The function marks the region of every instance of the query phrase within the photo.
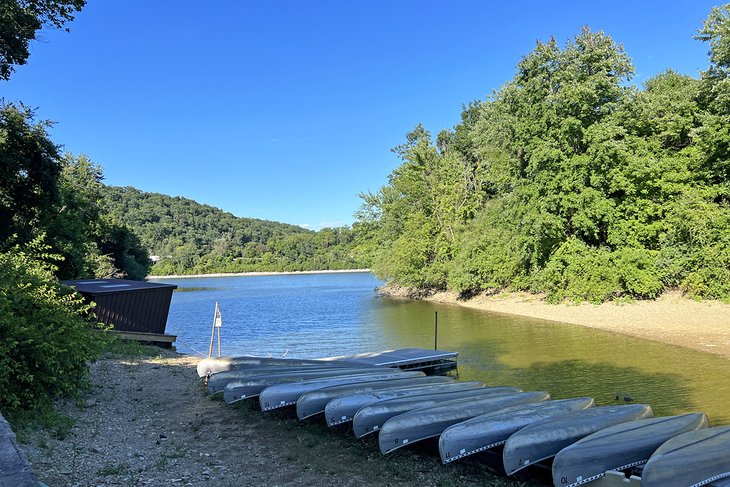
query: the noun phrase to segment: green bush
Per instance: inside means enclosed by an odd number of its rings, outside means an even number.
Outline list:
[[[549,302],[557,302],[567,299],[579,302],[584,300],[596,303],[601,302],[621,294],[620,278],[616,268],[612,265],[611,252],[605,248],[596,248],[590,247],[575,237],[568,239],[553,255],[536,280],[536,285],[547,292],[547,298]]]
[[[68,397],[78,393],[85,383],[88,362],[96,357],[106,342],[104,334],[93,330],[94,326],[81,317],[91,308],[71,288],[61,285],[54,276],[55,268],[47,263],[55,256],[46,254],[47,248],[38,238],[21,250],[17,245],[0,254],[0,411],[12,418],[14,414],[36,410],[48,410],[55,397]]]
[[[669,231],[663,236],[659,262],[664,273],[667,286],[677,287],[694,298],[725,299],[730,295],[730,218],[730,208],[727,204],[719,205],[712,200],[718,197],[712,192],[701,192],[695,190],[684,195],[675,202],[668,213]]]

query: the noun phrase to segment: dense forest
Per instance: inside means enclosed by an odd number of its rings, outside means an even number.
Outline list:
[[[729,4],[712,10],[695,38],[709,46],[709,66],[698,79],[668,70],[647,81],[640,89],[630,83],[635,70],[627,53],[606,34],[585,28],[562,47],[553,39],[540,43],[518,62],[515,77],[485,100],[468,104],[454,129],[441,131],[435,138],[420,125],[407,135],[405,143],[393,150],[403,161],[379,191],[361,195],[364,200],[356,225],[358,249],[372,260],[375,273],[391,282],[418,288],[450,289],[466,294],[487,290],[524,290],[547,293],[549,300],[602,301],[617,298],[654,298],[668,288],[678,288],[693,297],[730,298],[730,8]]]
[[[258,271],[288,271],[346,269],[358,266],[353,254],[354,236],[349,228],[323,229],[315,233],[298,226],[263,220],[237,217],[221,210],[189,199],[139,191],[135,188],[104,186],[103,191],[103,205],[110,215],[127,226],[138,236],[149,253],[159,259],[150,272],[155,275]]]

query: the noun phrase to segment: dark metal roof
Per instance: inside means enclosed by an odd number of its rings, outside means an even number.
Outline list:
[[[111,293],[119,293],[159,288],[167,288],[176,289],[177,285],[121,279],[87,279],[85,280],[72,280],[60,281],[64,284],[73,287],[79,292],[93,295],[97,295]]]

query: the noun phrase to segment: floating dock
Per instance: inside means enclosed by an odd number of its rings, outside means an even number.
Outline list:
[[[328,357],[319,359],[325,361],[342,361],[372,366],[395,367],[405,370],[415,370],[422,371],[430,375],[443,374],[457,368],[457,360],[458,352],[439,350],[430,350],[419,348],[406,348],[379,352],[370,352],[347,356]]]

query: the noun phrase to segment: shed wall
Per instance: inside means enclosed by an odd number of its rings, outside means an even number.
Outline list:
[[[106,324],[114,325],[116,330],[163,334],[165,330],[173,288],[158,288],[93,295],[84,294],[87,298],[96,302],[94,311],[98,320]]]

